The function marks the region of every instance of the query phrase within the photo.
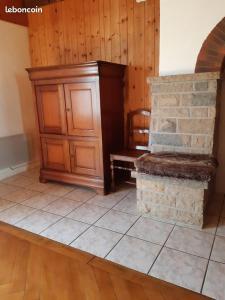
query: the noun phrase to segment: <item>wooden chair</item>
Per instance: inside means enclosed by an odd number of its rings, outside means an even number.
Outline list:
[[[134,161],[142,155],[148,152],[148,144],[146,143],[135,142],[135,135],[149,135],[150,131],[149,129],[150,121],[150,117],[151,113],[150,110],[143,109],[139,109],[128,113],[127,118],[127,147],[115,153],[110,154],[111,170],[111,189],[115,191],[115,169],[130,171],[130,172],[134,170]],[[134,124],[134,117],[141,116],[148,119],[148,127],[136,127]]]

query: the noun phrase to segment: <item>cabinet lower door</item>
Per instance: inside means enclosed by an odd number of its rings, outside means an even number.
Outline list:
[[[67,133],[66,115],[65,108],[64,90],[63,85],[46,85],[42,86],[36,86],[36,93],[37,105],[39,124],[41,133],[65,134]]]
[[[70,143],[71,161],[71,169],[73,173],[84,175],[95,176],[99,176],[101,175],[100,152],[99,145],[98,141],[71,141]]]
[[[66,172],[71,172],[70,159],[69,144],[67,140],[51,138],[42,138],[41,140],[42,146],[43,160],[43,164],[44,168],[49,169]]]

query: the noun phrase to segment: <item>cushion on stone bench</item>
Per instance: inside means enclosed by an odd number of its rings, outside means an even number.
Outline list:
[[[218,165],[216,159],[208,155],[196,154],[191,154],[171,153],[164,152],[160,153],[149,153],[142,156],[136,160],[135,165],[138,172],[158,176],[163,176],[179,178],[194,180],[203,181],[209,181],[215,173],[217,165]]]

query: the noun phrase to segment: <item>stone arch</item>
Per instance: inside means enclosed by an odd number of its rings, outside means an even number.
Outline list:
[[[196,73],[201,72],[206,72],[221,71],[222,64],[224,64],[225,50],[225,16],[214,28],[210,33],[204,42],[200,51],[197,59],[195,71]]]

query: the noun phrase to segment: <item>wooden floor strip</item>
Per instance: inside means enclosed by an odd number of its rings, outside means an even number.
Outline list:
[[[197,300],[210,299],[202,295],[196,293],[151,277],[100,258],[73,248],[66,246],[4,223],[0,222],[0,299],[9,300],[107,300]]]

